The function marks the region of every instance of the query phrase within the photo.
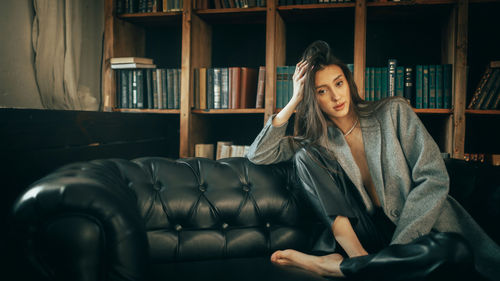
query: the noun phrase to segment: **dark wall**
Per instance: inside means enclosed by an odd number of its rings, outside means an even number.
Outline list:
[[[0,109],[0,142],[2,194],[0,198],[1,216],[3,222],[16,197],[33,182],[54,170],[62,165],[78,161],[84,161],[102,158],[118,158],[131,159],[146,156],[160,156],[174,158],[178,158],[179,138],[179,119],[178,115],[131,113],[46,110],[23,109]]]

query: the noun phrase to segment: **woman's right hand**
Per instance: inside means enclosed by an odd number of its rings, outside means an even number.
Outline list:
[[[307,61],[301,60],[297,65],[295,71],[293,75],[293,96],[287,104],[274,118],[271,124],[276,127],[280,126],[288,122],[289,119],[295,110],[298,105],[302,100],[304,95],[305,74],[308,67]]]
[[[294,101],[297,105],[303,99],[305,79],[306,77],[305,73],[308,67],[307,61],[303,60],[298,63],[297,63],[295,71],[293,75],[293,95],[290,101]]]

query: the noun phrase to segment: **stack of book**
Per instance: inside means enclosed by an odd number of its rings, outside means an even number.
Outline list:
[[[467,109],[473,109],[492,110],[499,109],[500,103],[500,61],[491,61],[488,65],[485,72],[484,72],[469,104]]]
[[[250,147],[251,146],[245,145],[234,145],[232,141],[217,141],[217,148],[215,154],[215,160],[233,157],[245,157]],[[195,157],[201,157],[203,158],[214,159],[214,144],[195,144]]]
[[[406,98],[414,107],[419,109],[426,108],[451,108],[451,69],[451,65],[418,65],[414,67],[410,66],[397,66],[397,59],[389,59],[387,67],[367,67],[365,73],[365,100],[370,101],[374,101],[393,96],[398,96]],[[416,76],[414,79],[414,72]]]
[[[217,9],[238,8],[243,8],[262,7],[266,7],[268,1],[264,0],[193,0],[193,9]]]
[[[116,90],[116,108],[122,108],[153,109],[180,109],[180,93],[181,69],[156,69],[151,59],[146,58],[128,57],[126,58],[111,58],[111,68],[116,70],[116,81],[117,85]]]
[[[183,0],[116,0],[116,14],[133,13],[137,13],[160,12],[183,11]]]
[[[264,99],[265,67],[263,66],[258,69],[243,67],[213,68],[203,68],[195,69],[194,74],[194,103],[195,108],[204,110],[217,109],[264,108]]]

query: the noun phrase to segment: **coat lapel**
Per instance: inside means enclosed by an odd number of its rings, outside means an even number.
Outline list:
[[[381,131],[380,124],[376,118],[364,117],[366,118],[360,118],[360,123],[362,131],[365,152],[367,164],[371,175],[374,186],[382,206],[385,206],[384,185],[382,174],[381,151]]]
[[[368,195],[364,187],[361,174],[359,168],[356,163],[352,155],[350,148],[345,139],[342,133],[339,129],[334,126],[329,126],[329,133],[333,143],[333,152],[338,162],[345,172],[349,178],[353,183],[358,191],[368,211],[371,213],[373,209],[373,205],[371,200]]]

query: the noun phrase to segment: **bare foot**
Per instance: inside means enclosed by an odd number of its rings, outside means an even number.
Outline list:
[[[305,269],[316,273],[323,276],[338,277],[342,277],[344,276],[340,269],[340,264],[344,258],[339,254],[333,254],[322,256],[317,256],[309,255],[293,250],[285,250],[283,251],[278,251],[274,252],[271,256],[271,261],[276,264],[281,265],[288,265],[297,267]]]

